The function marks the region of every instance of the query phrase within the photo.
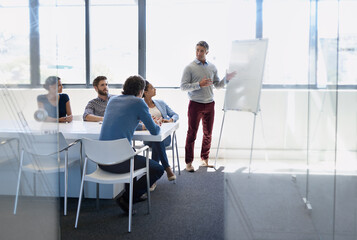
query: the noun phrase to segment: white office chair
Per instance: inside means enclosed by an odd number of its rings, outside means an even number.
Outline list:
[[[67,197],[68,175],[68,166],[73,165],[78,158],[68,159],[68,149],[81,141],[82,140],[77,140],[69,144],[68,145],[62,133],[43,134],[20,134],[21,150],[20,164],[19,169],[15,201],[14,210],[14,214],[16,214],[18,201],[19,189],[20,189],[21,175],[23,171],[34,173],[34,181],[36,173],[55,173],[64,172],[64,215],[67,215]],[[23,159],[25,154],[29,155],[27,161]],[[61,156],[64,151],[64,162]],[[34,185],[34,194],[36,195],[35,183]],[[80,162],[81,160],[81,152],[80,154]]]
[[[126,138],[122,139],[107,141],[94,140],[85,138],[83,138],[82,141],[84,147],[85,157],[83,168],[83,174],[80,189],[78,205],[75,226],[77,228],[80,209],[83,192],[84,183],[85,181],[105,184],[126,183],[130,183],[129,192],[129,215],[128,232],[131,232],[132,211],[133,201],[133,180],[136,176],[138,178],[142,176],[146,173],[147,181],[148,211],[150,214],[150,192],[149,190],[150,186],[149,169],[148,146],[145,146],[135,152],[134,151]],[[121,174],[117,173],[111,173],[103,170],[97,166],[97,169],[93,172],[87,175],[86,170],[88,158],[97,164],[106,165],[112,165],[120,163],[130,159],[130,172]],[[134,156],[146,151],[146,167],[134,171]]]
[[[16,138],[0,138],[0,147],[3,148],[3,147],[8,146],[11,151],[14,158],[18,159],[19,153],[19,140]],[[4,158],[0,158],[0,164],[5,163],[7,163],[9,160],[8,156],[7,158],[3,159]],[[14,152],[12,143],[15,143],[16,145],[16,152]],[[2,149],[1,148],[1,152],[3,153],[6,152]],[[3,156],[2,156],[0,157],[5,157]]]

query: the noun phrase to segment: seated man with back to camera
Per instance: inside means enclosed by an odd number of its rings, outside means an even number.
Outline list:
[[[83,116],[83,120],[85,121],[89,121],[96,122],[103,121],[104,114],[109,100],[113,95],[109,95],[108,81],[106,77],[104,76],[97,76],[93,81],[93,86],[98,95],[98,97],[89,101],[85,109]]]
[[[160,133],[160,127],[156,124],[152,118],[147,105],[142,98],[145,86],[145,80],[140,76],[131,76],[124,82],[122,95],[112,97],[108,103],[105,113],[99,139],[104,141],[109,140],[113,140],[125,138],[131,143],[135,131],[139,125],[140,121],[142,121],[151,134],[156,135]],[[146,192],[147,188],[146,177],[142,177],[138,180],[135,180],[133,186],[133,204],[142,200],[140,197]],[[164,171],[163,167],[157,162],[150,159],[149,166],[150,186],[159,179],[163,175]],[[100,165],[99,167],[106,171],[116,173],[126,173],[130,171],[130,160],[118,164],[110,165]],[[124,212],[128,213],[129,209],[129,184],[125,184],[125,190],[122,196],[116,199],[118,204]],[[146,166],[146,157],[137,155],[134,161],[134,169],[142,168]]]

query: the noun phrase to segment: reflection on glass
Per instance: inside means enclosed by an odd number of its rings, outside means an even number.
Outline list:
[[[45,125],[41,122],[34,121],[33,115],[37,108],[36,98],[38,93],[36,90],[27,90],[9,89],[1,84],[0,93],[0,99],[2,110],[0,121],[0,201],[2,212],[0,219],[2,223],[0,227],[1,237],[5,239],[20,239],[24,238],[29,239],[58,239],[59,225],[59,177],[58,164],[56,156],[52,162],[55,165],[51,174],[45,174],[41,171],[22,171],[20,167],[20,160],[23,155],[23,166],[30,166],[28,162],[33,162],[33,166],[44,167],[49,162],[43,159],[33,157],[28,154],[21,155],[26,143],[29,150],[35,151],[34,142],[31,136],[35,133],[42,135],[46,135],[50,133],[57,135],[58,127],[57,123],[52,123]],[[58,147],[56,136],[51,143],[47,142],[46,145],[41,145],[38,149],[56,150]],[[17,201],[16,214],[14,215],[16,195],[18,196]],[[23,138],[24,134],[31,137]],[[1,144],[5,141],[10,143],[6,144]]]

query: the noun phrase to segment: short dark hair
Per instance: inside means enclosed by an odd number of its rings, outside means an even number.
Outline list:
[[[42,86],[47,90],[49,90],[49,86],[56,84],[57,84],[60,79],[58,76],[50,76],[45,80],[45,84]]]
[[[148,89],[148,87],[150,83],[149,81],[145,80],[145,86],[144,91],[147,91]],[[143,94],[143,99],[145,96],[145,94]]]
[[[209,46],[207,42],[203,41],[199,41],[196,45],[197,46],[201,46],[205,48],[207,52],[209,50]]]
[[[107,77],[103,76],[97,76],[93,81],[93,87],[98,87],[100,81],[105,80],[107,80]]]
[[[145,80],[139,75],[135,75],[133,76],[129,76],[131,77],[127,78],[123,86],[123,89],[122,94],[125,95],[132,95],[137,96],[140,92],[140,91],[144,90],[145,86]]]

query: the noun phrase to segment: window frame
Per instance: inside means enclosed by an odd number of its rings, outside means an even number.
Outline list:
[[[318,0],[310,0],[310,20],[309,43],[309,73],[308,80],[309,84],[263,84],[262,89],[320,89],[322,88],[317,86],[317,69],[318,27],[317,23],[318,19]],[[9,87],[28,88],[38,88],[42,87],[40,80],[40,40],[38,24],[32,24],[30,23],[38,22],[39,14],[38,15],[40,5],[39,0],[29,1],[29,11],[31,12],[29,21],[30,27],[30,84],[5,84]],[[138,73],[146,79],[146,0],[137,0],[138,8]],[[85,69],[85,83],[71,84],[72,83],[63,84],[63,88],[92,88],[90,77],[91,65],[90,58],[91,54],[90,43],[90,0],[85,0]],[[263,38],[263,0],[256,0],[256,38]],[[346,85],[338,84],[338,89],[357,89],[357,84]],[[336,84],[327,84],[324,88],[329,89],[336,88]],[[116,88],[122,88],[122,84],[111,84],[111,87]],[[180,86],[172,87],[156,86],[159,88],[167,88],[176,89]]]

